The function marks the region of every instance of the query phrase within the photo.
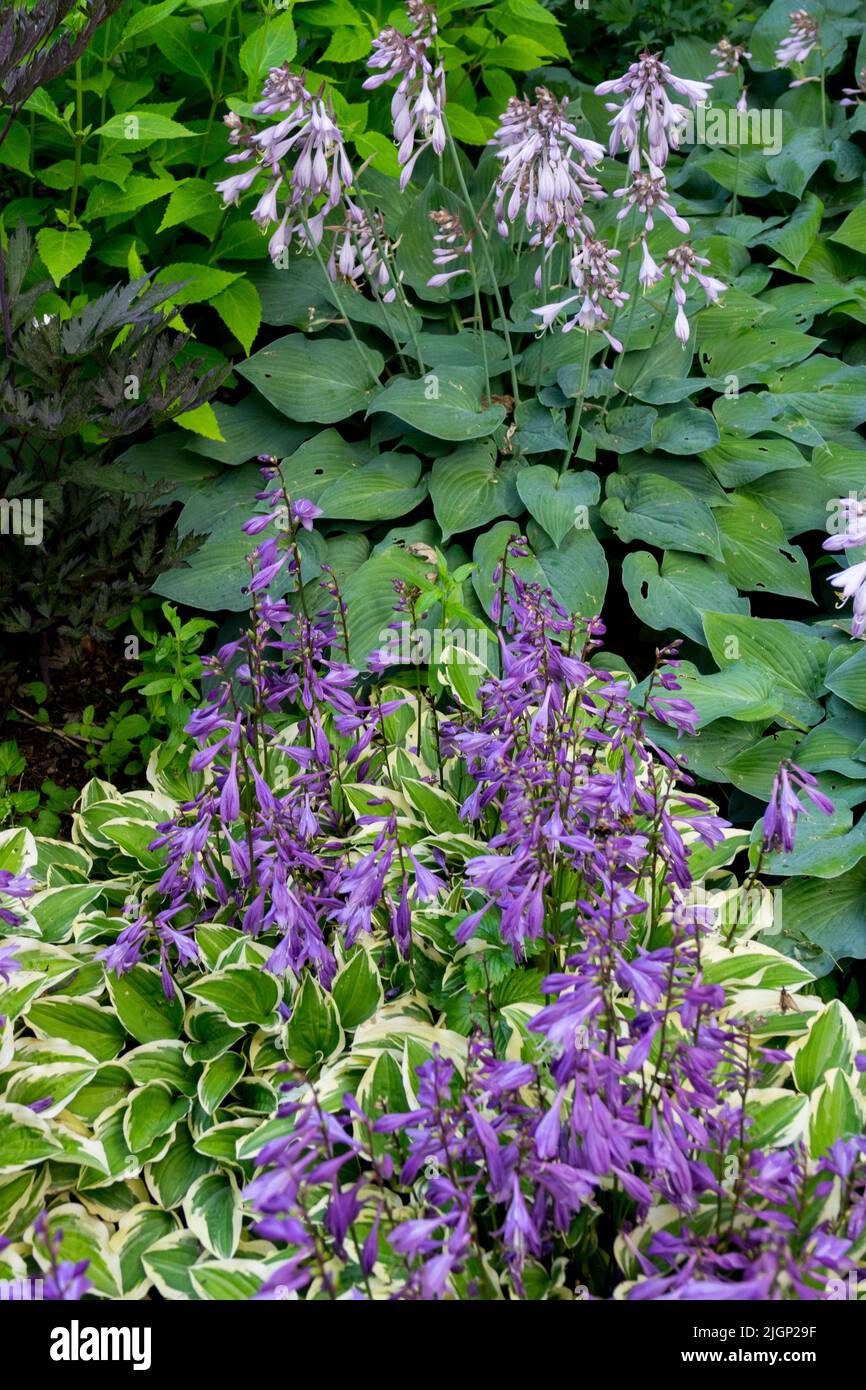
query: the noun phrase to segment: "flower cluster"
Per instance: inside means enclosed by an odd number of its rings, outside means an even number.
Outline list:
[[[830,582],[838,591],[840,606],[853,598],[852,635],[856,638],[866,636],[866,560],[854,564],[831,577]],[[844,529],[838,533],[829,537],[823,544],[823,548],[830,551],[846,550],[866,545],[866,502],[855,497],[839,499],[836,505],[844,519]]]
[[[820,43],[820,31],[818,21],[804,9],[798,9],[790,13],[790,30],[775,52],[776,65],[787,67],[804,62]],[[800,85],[798,82],[791,85]]]
[[[263,88],[261,100],[252,108],[257,116],[280,114],[280,121],[254,133],[247,132],[235,115],[227,117],[231,141],[240,146],[238,153],[228,156],[227,162],[248,164],[247,169],[216,184],[226,204],[236,204],[239,198],[261,175],[269,181],[251,216],[265,230],[277,224],[269,243],[269,254],[276,260],[296,236],[302,245],[319,245],[324,234],[325,216],[338,206],[354,180],[343,137],[323,88],[314,96],[307,89],[303,77],[294,74],[287,64],[271,70]]]
[[[750,60],[752,56],[745,46],[732,43],[728,38],[722,37],[718,42],[715,48],[711,49],[711,54],[718,59],[717,67],[705,80],[710,83],[729,76],[738,75],[743,63]]]
[[[690,325],[685,310],[688,282],[693,278],[703,290],[708,305],[717,301],[726,288],[725,284],[707,273],[704,268],[711,264],[707,258],[698,256],[689,244],[685,243],[667,252],[660,266],[654,261],[644,240],[642,244],[642,261],[638,277],[645,290],[663,279],[666,271],[670,275],[673,297],[677,307],[674,329],[676,335],[685,347],[690,337]]]
[[[445,150],[446,132],[444,115],[446,99],[444,68],[435,58],[431,61],[437,30],[436,13],[431,6],[410,1],[407,10],[414,27],[408,37],[392,26],[386,26],[373,42],[373,52],[367,64],[375,72],[363,82],[364,89],[373,90],[390,81],[399,81],[390,106],[401,171],[401,188],[410,181],[416,163],[422,152],[430,147],[439,156]]]
[[[623,95],[625,99],[622,106],[609,102],[608,109],[615,113],[611,121],[610,154],[615,155],[621,147],[629,153],[629,169],[633,175],[639,171],[644,153],[648,164],[660,170],[664,168],[671,149],[676,150],[680,143],[687,108],[669,98],[666,87],[685,98],[692,107],[707,99],[710,83],[675,76],[660,56],[645,51],[622,77],[603,82],[594,89],[597,95]],[[646,150],[642,149],[644,135],[646,139]]]
[[[593,225],[584,208],[587,198],[600,200],[606,196],[593,171],[606,152],[600,143],[578,135],[574,123],[568,119],[568,97],[558,101],[545,87],[538,87],[534,103],[515,97],[510,98],[492,142],[502,166],[496,185],[495,216],[500,233],[506,237],[522,215],[531,246],[542,244],[549,249],[560,232],[571,240],[593,232]]]
[[[461,266],[447,271],[442,268],[463,257],[468,258],[472,255],[473,234],[465,232],[459,215],[443,210],[435,210],[430,212],[430,218],[437,229],[434,235],[433,262],[436,272],[426,283],[432,288],[441,287],[457,276],[470,273],[469,266]]]
[[[630,297],[619,284],[616,258],[621,254],[599,239],[585,238],[576,247],[570,259],[570,274],[577,293],[532,311],[540,319],[543,330],[549,328],[562,312],[577,301],[581,304],[577,313],[563,324],[562,331],[567,332],[578,326],[587,333],[600,330],[616,352],[622,352],[622,345],[607,329],[610,318],[610,307],[619,308]]]
[[[780,766],[774,778],[770,800],[765,812],[763,826],[763,842],[766,849],[780,849],[787,854],[794,848],[798,818],[805,809],[796,789],[802,790],[810,801],[825,814],[832,814],[834,809],[832,801],[817,789],[816,778],[789,760],[784,760]]]

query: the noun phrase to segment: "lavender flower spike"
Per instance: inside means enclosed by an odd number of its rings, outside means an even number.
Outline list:
[[[814,805],[825,814],[832,814],[834,809],[833,802],[817,789],[816,779],[791,761],[787,759],[781,763],[774,780],[771,797],[765,813],[763,824],[763,842],[767,850],[779,849],[788,854],[794,849],[796,836],[797,818],[806,809],[795,788],[800,788]]]
[[[645,128],[649,159],[659,170],[665,166],[671,148],[678,148],[687,111],[683,105],[671,101],[665,89],[670,87],[693,107],[706,100],[710,89],[709,83],[676,77],[660,56],[645,51],[622,77],[601,83],[594,89],[597,95],[622,94],[626,98],[621,108],[610,102],[607,109],[615,113],[611,121],[610,154],[615,155],[621,146],[629,152],[629,169],[637,174],[641,163],[641,131]]]
[[[364,89],[373,90],[385,83],[400,78],[391,105],[394,137],[398,147],[398,159],[402,168],[400,187],[405,188],[412,176],[415,164],[423,150],[432,147],[435,153],[442,154],[446,143],[444,112],[446,98],[444,70],[441,63],[432,64],[429,56],[437,30],[435,10],[431,6],[412,3],[406,8],[415,27],[411,36],[404,35],[392,26],[386,26],[373,42],[373,51],[367,66],[377,70],[363,82]]]

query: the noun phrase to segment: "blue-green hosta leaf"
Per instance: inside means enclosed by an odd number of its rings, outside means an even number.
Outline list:
[[[700,728],[720,718],[731,718],[737,720],[766,722],[780,714],[780,699],[772,673],[767,668],[744,662],[739,662],[719,672],[703,675],[684,662],[680,680],[682,696],[693,704],[698,714]]]
[[[589,508],[599,502],[600,484],[597,475],[591,472],[575,472],[568,470],[561,473],[549,466],[539,464],[522,470],[517,476],[516,485],[520,498],[531,516],[543,529],[558,548],[572,529],[587,530],[589,522]]]
[[[705,635],[714,659],[723,668],[740,660],[769,669],[774,675],[782,692],[785,715],[810,727],[823,718],[823,708],[819,702],[824,690],[824,681],[830,646],[819,638],[811,638],[780,620],[753,618],[738,614],[705,613],[703,618]]]
[[[809,732],[798,747],[797,759],[800,766],[811,772],[833,771],[854,779],[866,776],[866,762],[863,758],[863,745],[866,738],[866,717],[853,710],[846,709],[844,713],[835,714]]]
[[[499,403],[485,404],[482,399],[484,388],[483,371],[475,367],[456,367],[428,373],[424,378],[394,377],[371,398],[367,412],[368,416],[383,411],[435,438],[456,441],[476,439],[493,434],[505,418],[505,407]]]
[[[520,514],[519,480],[523,472],[510,460],[498,461],[496,448],[491,440],[480,440],[466,445],[435,461],[430,479],[430,492],[436,519],[442,531],[442,539],[445,543],[453,534],[478,528],[503,515],[515,517]]]
[[[550,587],[557,602],[570,613],[582,617],[594,617],[601,612],[608,584],[609,570],[603,546],[589,527],[573,528],[559,547],[555,546],[544,531],[531,521],[527,528],[527,535],[543,572],[546,587]]]
[[[799,199],[812,175],[821,164],[832,157],[819,129],[799,129],[786,139],[780,152],[766,159],[767,176],[778,189]]]
[[[476,568],[472,575],[472,584],[485,612],[490,616],[497,587],[493,581],[494,572],[502,559],[515,528],[512,523],[503,521],[498,523],[476,539],[473,555]],[[546,586],[545,574],[534,554],[508,561],[508,571],[514,571],[525,583],[536,583]],[[512,592],[510,576],[506,580],[506,592]]]
[[[297,498],[307,498],[317,504],[322,493],[334,482],[370,459],[367,448],[346,442],[336,429],[330,428],[321,431],[302,443],[280,466],[289,496]]]
[[[769,384],[774,397],[810,421],[825,437],[856,428],[866,420],[866,375],[861,367],[847,365],[835,359],[818,354],[772,379]]]
[[[397,620],[393,582],[398,579],[414,584],[424,584],[425,567],[421,560],[401,546],[391,545],[387,550],[374,554],[356,569],[342,589],[347,608],[350,645],[350,659],[353,665],[366,666],[370,654],[385,645],[392,634],[388,627]]]
[[[790,853],[774,852],[765,856],[764,865],[767,873],[779,877],[805,876],[824,879],[835,878],[849,871],[866,856],[866,819],[862,819],[851,829],[852,811],[844,803],[837,806],[831,818],[807,802],[805,812],[798,820],[795,847]],[[754,833],[756,840],[760,834],[760,822]]]
[[[298,332],[281,338],[261,349],[248,360],[237,365],[236,370],[254,385],[273,406],[291,419],[304,422],[333,423],[368,407],[378,389],[378,378],[385,364],[381,355],[371,349],[358,350],[352,341],[316,338],[310,341]]]
[[[806,878],[789,879],[782,885],[782,932],[775,942],[778,947],[797,956],[799,950],[804,960],[816,974],[827,974],[843,958],[863,959],[866,955],[866,865],[861,863],[841,877],[828,879]],[[812,948],[814,955],[807,954],[808,948]]]
[[[821,1084],[830,1070],[840,1068],[846,1071],[852,1067],[853,1059],[861,1046],[856,1021],[842,1001],[835,998],[810,1018],[807,1034],[790,1046],[794,1059],[793,1077],[800,1091],[811,1093]]]
[[[515,421],[518,428],[511,441],[516,454],[530,455],[555,451],[559,454],[567,449],[568,439],[563,410],[550,410],[536,398],[522,402],[515,409]]]
[[[796,268],[808,252],[820,230],[822,217],[824,212],[824,205],[816,195],[810,192],[806,196],[783,226],[774,228],[764,233],[760,239],[761,243],[772,247]],[[803,287],[791,286],[796,290]]]
[[[711,412],[707,410],[685,405],[669,407],[659,415],[652,427],[651,436],[652,446],[668,453],[683,456],[702,453],[719,442],[719,428]]]
[[[861,203],[848,214],[838,229],[832,233],[830,239],[852,249],[857,252],[866,254],[866,205]]]
[[[607,481],[607,498],[601,508],[602,518],[623,541],[639,539],[662,548],[708,555],[720,561],[722,557],[719,529],[714,512],[678,484],[655,473],[634,477],[615,473]]]
[[[749,614],[749,604],[728,581],[724,568],[716,562],[682,552],[671,551],[665,552],[660,569],[655,557],[645,550],[625,555],[622,567],[622,580],[634,612],[641,620],[659,632],[670,628],[706,646],[702,617],[705,611]]]
[[[750,382],[761,380],[760,371],[771,371],[800,362],[821,345],[822,340],[799,331],[780,327],[765,327],[762,321],[757,328],[745,328],[726,337],[715,338],[702,344],[699,350],[700,360],[707,374],[725,378],[731,375],[748,378]]]
[[[652,722],[652,736],[655,742],[681,759],[686,767],[705,782],[725,782],[729,780],[726,770],[728,764],[758,742],[763,726],[757,723],[740,722],[727,718],[722,718],[701,729],[696,737],[685,742],[673,728]]]
[[[832,691],[857,709],[866,711],[866,645],[857,644],[852,651],[845,647],[838,648],[831,656],[826,679],[827,688]]]
[[[652,406],[642,405],[611,409],[604,418],[594,417],[589,427],[598,447],[620,454],[627,454],[637,450],[651,447],[658,414]],[[666,444],[660,441],[658,447],[667,448]]]
[[[748,592],[763,591],[808,599],[812,598],[808,562],[800,547],[789,544],[777,516],[749,498],[734,495],[731,508],[718,509],[717,516],[726,571],[732,582],[739,588]]]
[[[222,437],[221,441],[198,438],[186,444],[185,453],[213,459],[224,465],[235,466],[256,458],[259,454],[268,453],[280,458],[290,454],[304,442],[309,430],[301,426],[291,424],[255,391],[234,406],[215,401],[212,406]]]
[[[413,510],[426,497],[426,483],[419,483],[421,463],[413,454],[386,453],[378,456],[365,465],[345,471],[321,490],[317,503],[326,518],[348,518],[364,521],[375,521],[400,517]]]
[[[725,488],[735,488],[775,471],[800,469],[806,467],[806,460],[793,442],[785,439],[742,438],[726,434],[722,436],[718,445],[702,454],[702,460]]]

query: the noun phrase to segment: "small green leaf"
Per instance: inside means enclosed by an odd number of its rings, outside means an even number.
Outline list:
[[[92,239],[89,232],[79,229],[63,229],[43,228],[36,234],[36,242],[39,253],[56,287],[60,284],[61,280],[83,262],[89,251]]]

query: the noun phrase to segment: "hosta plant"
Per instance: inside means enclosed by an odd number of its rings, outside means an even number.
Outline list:
[[[3,1268],[18,1278],[45,1270],[60,1294],[168,1298],[463,1298],[818,1297],[860,1263],[863,1234],[861,1050],[857,1025],[839,1001],[822,1006],[808,969],[773,949],[773,901],[754,870],[738,884],[738,858],[747,847],[652,737],[651,719],[691,746],[695,712],[680,693],[675,651],[662,650],[643,690],[604,660],[598,619],[577,620],[515,571],[527,545],[513,534],[494,574],[499,652],[494,667],[454,644],[443,655],[440,691],[359,680],[345,658],[352,636],[337,577],[305,586],[301,538],[316,521],[316,506],[288,494],[281,471],[269,462],[258,510],[245,529],[258,536],[249,567],[250,628],[213,657],[207,701],[189,719],[192,758],[152,756],[148,789],[124,794],[93,781],[80,797],[71,843],[36,838],[24,829],[3,833],[2,1151]],[[810,773],[782,764],[757,854],[792,848],[810,814],[834,814]],[[397,624],[435,600],[441,557],[434,552],[395,594]]]

